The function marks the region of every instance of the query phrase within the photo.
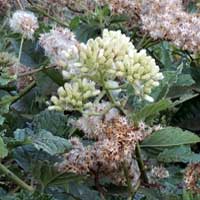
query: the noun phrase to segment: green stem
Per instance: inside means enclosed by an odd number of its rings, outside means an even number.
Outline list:
[[[22,35],[20,46],[18,57],[18,61],[20,62],[22,51],[24,40],[24,36]]]
[[[23,46],[24,40],[24,36],[22,35],[20,46],[19,50],[18,59],[19,64],[20,63],[21,57]],[[17,65],[16,70],[15,76],[16,75],[18,78],[18,74],[19,68]]]
[[[31,192],[35,191],[33,190],[35,189],[27,184],[17,176],[5,166],[4,165],[0,163],[0,171],[4,174],[10,179],[13,181],[22,188]]]
[[[8,103],[11,105],[20,99],[25,95],[36,85],[35,81],[34,81],[24,89],[20,94],[13,97],[8,98],[4,100],[0,101],[0,106],[2,106]]]
[[[120,110],[120,112],[126,116],[127,116],[127,113],[126,112],[119,103],[117,103],[111,93],[108,89],[105,89],[107,96],[111,102],[112,102],[114,106]]]
[[[13,98],[12,104],[19,100],[20,99],[27,94],[30,90],[36,86],[36,82],[34,81],[23,90],[22,91],[20,94]]]
[[[131,180],[129,176],[128,169],[126,163],[123,163],[123,166],[124,174],[126,178],[128,189],[129,195],[128,200],[132,200],[135,194],[140,186],[140,180],[138,180],[138,181],[134,188],[132,187]]]
[[[141,173],[141,177],[144,183],[148,184],[148,178],[146,173],[146,169],[145,168],[144,163],[141,156],[141,151],[139,143],[137,143],[136,146],[136,156],[137,160]]]
[[[128,169],[126,163],[123,163],[123,166],[124,174],[126,178],[127,185],[128,187],[129,197],[132,196],[132,187],[131,180],[129,176]]]

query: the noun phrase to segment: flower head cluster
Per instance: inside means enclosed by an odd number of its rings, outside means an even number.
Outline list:
[[[200,48],[200,19],[198,14],[190,14],[185,11],[184,10],[181,0],[149,0],[144,2],[141,6],[141,13],[140,15],[142,23],[143,30],[147,32],[155,39],[164,39],[172,41],[177,46],[187,50],[197,52]]]
[[[200,172],[200,164],[198,163],[194,163],[196,164],[189,164],[187,168],[186,167],[185,175],[184,179],[185,185],[186,188],[193,191],[193,192],[200,193],[200,188],[198,182],[199,184]]]
[[[132,180],[132,184],[135,184],[135,179],[139,178],[138,166],[134,161],[133,156],[135,148],[137,142],[142,140],[151,133],[151,130],[142,125],[137,128],[129,124],[129,123],[125,117],[118,117],[108,121],[104,121],[101,125],[97,139],[97,141],[92,145],[84,147],[80,141],[76,139],[74,147],[69,153],[65,154],[63,162],[57,165],[59,170],[62,171],[72,172],[80,174],[91,174],[98,173],[98,175],[103,176],[112,177],[112,181],[118,184],[123,184],[125,183],[123,171],[122,166],[123,163],[127,163],[129,176]]]
[[[58,97],[54,96],[51,97],[51,102],[55,105],[49,106],[50,111],[51,110],[56,110],[60,111],[71,110],[83,111],[83,109],[85,109],[89,108],[92,104],[91,102],[88,102],[88,99],[97,95],[101,92],[95,88],[95,83],[86,79],[78,79],[66,84],[65,82],[64,87],[62,87],[58,88],[57,94],[58,92]]]
[[[51,60],[52,64],[58,65],[63,67],[63,77],[68,78],[72,75],[77,74],[77,70],[78,70],[76,66],[78,58],[78,43],[76,39],[75,40],[75,36],[69,29],[65,28],[66,29],[59,27],[53,29],[48,33],[41,34],[40,39],[40,44],[44,49],[46,54]]]
[[[130,41],[130,38],[126,36],[119,31],[109,31],[105,29],[102,37],[98,37],[95,39],[90,39],[86,45],[81,44],[80,50],[80,54],[81,72],[90,76],[94,80],[101,83],[102,77],[107,80],[110,79],[115,79],[117,76],[132,84],[135,90],[136,95],[138,95],[147,100],[154,101],[149,95],[154,87],[159,85],[159,80],[163,79],[163,75],[159,72],[159,68],[156,64],[154,59],[147,55],[145,50],[138,52]]]
[[[130,43],[130,38],[127,37],[119,31],[108,31],[106,28],[103,32],[103,33],[102,37],[97,37],[96,39],[92,39],[88,40],[87,44],[81,44],[80,49],[80,62],[82,65],[81,72],[83,73],[90,74],[91,77],[97,81],[101,81],[102,77],[106,79],[115,78],[116,66],[116,62],[118,61],[122,61],[127,54],[135,49],[131,42]]]
[[[38,27],[39,26],[38,23],[36,16],[31,12],[19,10],[15,12],[10,20],[10,26],[13,31],[17,33],[21,33],[25,38],[32,39],[34,33]]]
[[[61,29],[59,30],[54,30],[49,33],[41,35],[40,42],[45,49],[48,56],[51,56],[58,63],[66,64],[67,66],[62,72],[64,78],[71,79],[73,83],[73,87],[79,85],[78,90],[80,90],[80,83],[75,84],[77,78],[81,79],[86,77],[92,81],[88,84],[93,86],[88,90],[95,90],[88,92],[84,90],[77,94],[77,90],[68,92],[71,94],[76,93],[76,97],[67,95],[65,89],[69,87],[68,83],[64,84],[67,86],[58,89],[59,98],[54,96],[51,100],[55,106],[50,106],[50,109],[63,110],[71,110],[75,108],[80,111],[86,99],[92,96],[97,96],[92,80],[104,89],[111,85],[121,86],[115,81],[120,79],[120,82],[130,83],[135,90],[135,94],[149,101],[154,101],[149,95],[154,87],[159,85],[159,81],[163,78],[162,73],[159,72],[159,68],[151,57],[146,55],[146,52],[143,50],[138,53],[134,46],[130,41],[130,38],[118,31],[108,31],[106,28],[103,32],[103,36],[95,39],[91,39],[85,44],[82,43],[78,45],[76,40],[74,39],[74,35],[67,29]],[[116,90],[114,95],[118,94],[121,90]],[[84,105],[88,108],[88,104]]]
[[[163,75],[159,72],[159,68],[156,64],[154,59],[147,55],[145,50],[141,50],[140,52],[135,52],[131,54],[127,55],[124,56],[124,60],[122,61],[118,61],[116,64],[117,72],[117,76],[124,78],[126,78],[132,85],[135,90],[135,94],[149,101],[153,101],[153,98],[149,96],[153,88],[159,85],[159,81],[163,79]]]
[[[72,125],[85,133],[85,137],[88,138],[93,139],[97,139],[99,134],[100,127],[103,122],[103,120],[105,121],[109,121],[119,116],[119,112],[116,108],[112,108],[110,102],[103,101],[103,102],[97,104],[93,106],[89,109],[84,112],[82,117],[81,117],[76,121],[72,121]]]

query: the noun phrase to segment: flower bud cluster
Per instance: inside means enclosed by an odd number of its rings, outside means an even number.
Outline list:
[[[117,71],[116,74],[118,77],[122,77],[128,80],[128,82],[132,85],[135,90],[135,94],[143,98],[148,101],[153,101],[152,97],[149,96],[153,88],[159,85],[159,81],[163,79],[163,75],[159,72],[159,68],[156,64],[154,59],[147,55],[145,50],[142,50],[139,52],[134,51],[132,54],[126,55],[124,56],[124,60],[122,61],[118,61],[116,64]]]
[[[65,28],[66,29],[59,27],[53,29],[48,33],[41,34],[40,39],[40,44],[44,49],[47,56],[51,59],[51,63],[62,67],[63,71],[63,74],[64,78],[70,78],[72,74],[73,75],[78,74],[77,63],[79,56],[78,47],[78,43],[76,39],[75,40],[75,36],[69,29]]]
[[[39,27],[37,18],[36,17],[33,12],[19,10],[15,12],[10,20],[10,26],[11,28],[14,32],[22,34],[24,38],[31,39],[33,38],[33,35],[38,27]]]
[[[129,82],[133,86],[135,90],[135,94],[149,101],[154,101],[149,95],[154,87],[159,86],[159,80],[163,79],[163,75],[159,72],[159,68],[156,64],[154,59],[147,55],[145,50],[137,51],[134,46],[130,41],[130,38],[126,36],[119,31],[109,31],[105,29],[102,37],[98,37],[95,39],[90,39],[86,45],[81,44],[80,53],[81,72],[91,77],[92,79],[101,83],[102,77],[105,79],[115,79],[117,76]]]
[[[95,83],[84,78],[85,79],[78,79],[68,83],[65,83],[63,87],[58,88],[57,94],[58,92],[58,97],[54,96],[51,97],[51,102],[55,105],[49,106],[49,110],[55,110],[59,111],[72,110],[82,111],[85,109],[89,108],[92,104],[91,102],[88,102],[88,99],[97,95],[101,92],[95,88]]]
[[[125,55],[126,55],[131,51],[135,49],[131,42],[130,43],[130,38],[127,37],[119,31],[108,31],[106,28],[103,32],[103,33],[102,37],[98,37],[95,39],[89,39],[86,45],[85,44],[81,44],[80,49],[80,63],[82,64],[81,71],[81,72],[86,74],[90,74],[91,78],[97,81],[101,81],[102,77],[104,77],[104,79],[111,79],[115,78],[116,68],[116,62],[119,61],[123,61]]]

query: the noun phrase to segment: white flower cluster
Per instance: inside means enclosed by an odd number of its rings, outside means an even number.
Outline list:
[[[84,111],[82,110],[85,109],[89,108],[92,104],[92,103],[88,101],[89,98],[97,95],[101,92],[95,88],[95,83],[86,79],[78,79],[66,84],[65,82],[64,87],[59,87],[57,92],[59,97],[53,96],[52,95],[51,100],[54,105],[50,106],[49,105],[49,110],[55,110],[59,111],[70,110]]]
[[[100,81],[101,84],[101,80],[103,76],[104,78],[105,79],[113,79],[115,78],[116,68],[116,62],[121,61],[123,61],[125,55],[127,55],[127,54],[135,49],[131,42],[130,43],[130,38],[127,37],[119,31],[108,31],[106,28],[103,32],[103,33],[102,37],[97,37],[96,39],[92,39],[88,40],[87,44],[81,44],[80,49],[80,63],[82,64],[81,71],[82,73],[87,74],[93,79],[96,81]]]
[[[33,35],[37,28],[39,27],[37,18],[36,17],[32,12],[19,10],[15,12],[10,20],[10,26],[13,31],[17,33],[21,33],[24,37],[28,39],[32,39],[33,37]]]
[[[66,64],[66,66],[62,72],[64,78],[71,79],[73,83],[69,92],[66,93],[66,88],[72,83],[66,83],[64,89],[62,86],[58,91],[59,98],[53,96],[51,100],[55,105],[50,107],[50,109],[54,109],[62,111],[65,110],[73,110],[71,109],[82,110],[79,108],[88,107],[88,103],[84,106],[85,95],[87,100],[88,97],[97,95],[97,91],[95,89],[93,81],[101,87],[103,86],[112,91],[111,93],[115,96],[118,95],[121,90],[110,89],[109,85],[114,85],[120,88],[118,81],[120,78],[120,83],[130,83],[135,90],[135,94],[151,102],[154,99],[149,95],[154,87],[159,85],[159,81],[163,78],[163,74],[159,72],[159,68],[151,57],[146,55],[145,49],[139,52],[137,52],[129,37],[119,31],[109,31],[105,29],[102,36],[95,39],[91,39],[85,44],[78,44],[73,34],[67,29],[61,29],[57,30],[53,30],[49,33],[41,35],[40,42],[45,49],[48,56],[53,58],[58,63]],[[79,83],[75,84],[77,78],[81,79],[85,77],[91,80],[87,84],[86,90],[90,88],[88,92],[84,90],[80,89],[80,79]],[[81,92],[77,94],[77,89]],[[74,87],[78,87],[74,91]]]
[[[154,87],[159,85],[159,80],[163,80],[163,75],[159,72],[159,68],[156,64],[154,59],[147,55],[145,50],[137,51],[134,46],[130,41],[130,38],[126,36],[119,31],[109,31],[105,29],[103,32],[103,36],[95,39],[90,39],[85,46],[85,44],[81,44],[80,53],[81,72],[88,75],[92,79],[101,83],[102,77],[107,80],[112,79],[119,77],[131,83],[135,90],[135,94],[149,101],[154,101],[149,95]]]
[[[142,50],[139,52],[134,51],[132,54],[126,55],[125,56],[123,61],[120,61],[116,63],[117,69],[117,76],[126,78],[132,85],[135,90],[135,94],[142,97],[143,98],[148,101],[152,102],[153,98],[149,96],[153,88],[159,85],[159,81],[163,79],[163,75],[159,72],[159,68],[156,64],[154,59],[147,55],[145,50]]]
[[[63,77],[68,78],[72,75],[77,73],[77,71],[76,64],[79,57],[78,48],[78,43],[76,39],[75,40],[75,36],[69,29],[65,28],[66,29],[59,27],[53,29],[48,33],[41,34],[40,39],[40,44],[44,49],[47,56],[51,59],[51,63],[59,66],[63,67]]]

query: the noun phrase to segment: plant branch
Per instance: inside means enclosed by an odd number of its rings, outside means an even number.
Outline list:
[[[12,104],[19,100],[20,99],[28,93],[31,89],[35,87],[36,83],[34,80],[30,85],[28,85],[24,90],[23,89],[21,93],[13,98]]]
[[[52,65],[49,65],[51,66],[43,66],[37,69],[32,70],[24,73],[19,74],[19,77],[22,77],[34,74],[47,69],[53,68],[56,66]]]
[[[138,181],[136,185],[134,186],[136,187],[132,187],[131,179],[130,179],[127,166],[126,163],[123,163],[123,166],[124,174],[126,178],[128,189],[129,195],[128,200],[132,200],[135,194],[140,186],[141,182],[140,183],[140,178]]]
[[[24,10],[24,8],[20,0],[17,0],[17,2],[21,10]]]
[[[25,95],[34,87],[35,87],[36,84],[34,80],[33,82],[24,89],[20,94],[13,97],[7,98],[4,100],[0,101],[0,106],[2,106],[8,103],[11,105],[20,99]]]
[[[4,165],[0,163],[0,171],[7,176],[7,177],[13,181],[22,188],[31,192],[35,191],[34,190],[34,188],[26,183],[17,176],[5,166]]]
[[[141,156],[141,151],[139,143],[137,143],[136,146],[136,157],[141,173],[141,177],[142,179],[145,184],[148,184],[148,179],[145,168],[144,163]]]

